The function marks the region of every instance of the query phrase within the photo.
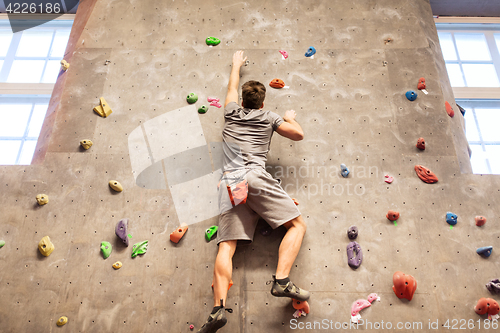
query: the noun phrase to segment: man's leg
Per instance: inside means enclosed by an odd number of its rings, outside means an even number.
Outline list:
[[[294,262],[297,256],[301,246],[304,235],[306,231],[307,227],[301,215],[284,224],[284,226],[288,229],[280,245],[279,250],[279,255],[278,264],[276,272],[276,279],[282,279],[288,277],[289,273]]]
[[[235,252],[237,244],[237,240],[231,240],[219,243],[219,248],[215,263],[213,285],[214,283],[214,307],[220,306],[220,300],[222,299],[225,306],[229,283],[231,279],[232,273],[232,258]]]
[[[225,304],[229,283],[232,273],[232,258],[236,248],[237,242],[235,239],[230,241],[224,241],[220,243],[217,257],[215,262],[213,283],[214,287],[214,307],[206,322],[198,331],[198,333],[213,333],[215,332],[226,324],[227,320],[225,316],[225,311],[233,312],[231,311],[233,310],[225,308]],[[223,303],[221,305],[221,298]]]
[[[278,264],[271,291],[272,295],[279,297],[288,297],[306,302],[310,298],[310,293],[307,291],[299,288],[291,282],[288,276],[292,266],[297,256],[301,246],[303,238],[307,228],[302,216],[298,216],[283,225],[288,229],[280,245]]]

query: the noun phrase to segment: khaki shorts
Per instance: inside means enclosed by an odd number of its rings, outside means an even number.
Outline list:
[[[301,215],[299,210],[293,201],[272,176],[268,172],[261,168],[238,170],[237,178],[245,177],[248,182],[248,195],[246,203],[232,207],[225,182],[225,177],[231,178],[234,173],[227,174],[223,175],[219,188],[219,201],[220,213],[219,228],[217,234],[217,244],[224,241],[233,240],[238,240],[250,243],[252,242],[259,217],[261,217],[274,229],[291,220]]]

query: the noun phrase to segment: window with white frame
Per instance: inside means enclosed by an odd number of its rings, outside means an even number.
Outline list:
[[[466,110],[464,117],[467,141],[471,150],[471,164],[473,172],[477,174],[500,174],[500,131],[496,128],[500,122],[500,24],[474,24],[457,22],[459,23],[436,23],[440,43],[448,74],[454,93],[456,102]]]
[[[61,67],[60,62],[64,55],[72,26],[74,20],[54,20],[33,28],[16,33],[12,33],[8,20],[0,20],[0,120],[0,165],[30,164],[34,153],[38,138],[45,116],[50,98],[50,94],[40,94],[40,91],[52,91]]]
[[[500,132],[497,127],[500,123],[500,100],[456,100],[456,102],[466,110],[464,117],[466,125],[466,136],[472,152],[471,157],[471,162],[474,173],[487,174],[500,174]]]
[[[461,24],[438,24],[438,34],[443,55],[452,87],[475,87],[496,88],[500,87],[500,56],[499,52],[500,42],[500,25],[477,25],[469,26]]]

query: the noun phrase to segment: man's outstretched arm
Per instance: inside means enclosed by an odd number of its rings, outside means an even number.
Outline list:
[[[296,114],[294,110],[288,110],[283,117],[284,121],[276,130],[280,135],[288,138],[295,141],[301,141],[304,137],[304,133],[299,123],[295,121]]]
[[[224,106],[225,106],[231,102],[235,102],[238,103],[238,91],[239,81],[240,69],[247,59],[247,57],[243,57],[243,51],[236,51],[233,56],[232,68],[228,84],[228,89]]]

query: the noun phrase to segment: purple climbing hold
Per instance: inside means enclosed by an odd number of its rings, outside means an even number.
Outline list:
[[[127,235],[128,233],[128,223],[129,219],[126,218],[121,220],[117,223],[115,230],[116,235],[121,239],[126,246],[129,246],[129,239]]]
[[[498,279],[493,279],[489,281],[486,285],[486,288],[492,293],[500,293],[500,279],[496,278]]]
[[[355,226],[351,226],[348,230],[347,234],[348,234],[349,239],[352,240],[356,239],[358,235],[358,228]]]
[[[363,257],[362,251],[360,246],[357,242],[353,241],[354,242],[350,242],[347,246],[347,250],[348,264],[351,268],[357,268],[361,265]]]

